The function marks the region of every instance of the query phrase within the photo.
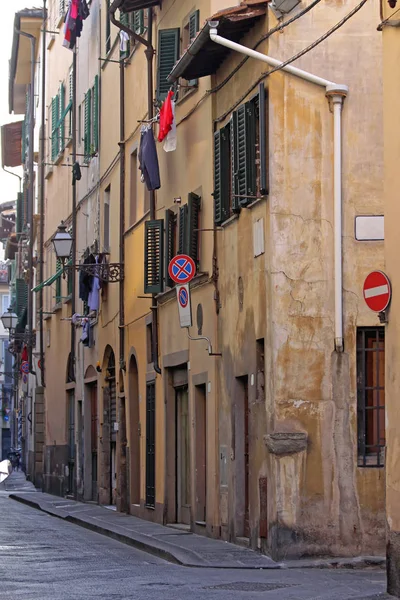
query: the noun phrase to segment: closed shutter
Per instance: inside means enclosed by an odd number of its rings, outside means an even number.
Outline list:
[[[59,147],[58,134],[59,106],[59,101],[58,96],[52,97],[51,106],[51,111],[52,125],[51,132],[52,130],[51,141],[51,157],[53,162],[57,158],[58,154]]]
[[[142,35],[144,32],[144,10],[143,9],[134,11],[133,16],[134,30],[138,35]]]
[[[91,89],[89,89],[85,95],[84,106],[84,146],[85,162],[89,161],[91,150]]]
[[[69,103],[71,104],[71,108],[69,114],[69,135],[68,133],[70,140],[72,137],[72,113],[73,109],[72,105],[73,101],[73,69],[71,66],[69,74]]]
[[[233,127],[234,137],[232,145],[233,159],[233,186],[232,207],[234,211],[238,209],[238,199],[240,207],[246,206],[251,203],[256,195],[256,122],[255,107],[253,102],[248,102],[240,107],[233,114]]]
[[[171,85],[167,80],[167,78],[179,57],[180,30],[177,27],[176,29],[160,30],[158,40],[158,59],[157,82],[157,99],[161,101],[165,99],[171,86]]]
[[[110,414],[111,436],[111,441],[116,443],[117,437],[117,433],[115,429],[114,425],[117,421],[117,412],[116,389],[116,383],[115,374],[110,377],[109,383],[110,395]],[[114,374],[115,372],[115,366],[114,368]]]
[[[188,238],[188,207],[189,206],[185,205],[179,209],[179,241],[178,254],[187,254]]]
[[[145,226],[145,258],[144,289],[144,293],[160,293],[163,289],[163,267],[164,265],[163,246],[164,222],[161,218],[160,220],[146,221]]]
[[[189,43],[190,43],[194,40],[196,36],[199,31],[199,10],[197,10],[189,16]],[[194,87],[198,85],[198,80],[197,78],[188,81],[188,85]]]
[[[64,16],[65,12],[66,4],[66,0],[59,0],[59,16],[60,18]]]
[[[56,279],[55,286],[55,303],[57,304],[61,302],[61,275]],[[56,272],[58,272],[62,267],[62,263],[60,259],[57,259],[56,266]]]
[[[65,87],[63,83],[61,83],[58,96],[59,104],[59,128],[58,135],[59,145],[58,149],[59,153],[62,152],[65,146],[65,119],[64,115],[65,107]]]
[[[145,502],[147,506],[155,507],[155,383],[151,382],[146,385],[146,495]]]
[[[22,164],[26,163],[25,162],[26,150],[26,130],[27,128],[26,123],[26,119],[24,119],[24,121],[22,123],[22,151],[21,156]]]
[[[229,125],[214,133],[214,191],[213,195],[214,199],[214,220],[216,225],[219,225],[229,217],[230,168],[229,164],[230,158],[230,126]]]
[[[197,195],[193,193],[189,193],[188,200],[188,245],[187,254],[194,260],[197,270],[199,265],[199,236],[200,208],[201,198]]]
[[[99,78],[97,74],[95,77],[94,86],[93,91],[94,89],[93,110],[93,139],[94,151],[97,151],[99,146]]]
[[[260,172],[260,195],[268,195],[268,174],[267,163],[268,159],[267,154],[267,126],[266,103],[265,84],[261,82],[259,85],[258,115],[259,119],[259,150]]]
[[[238,142],[239,138],[238,127],[238,123],[244,121],[244,105],[232,114],[231,121],[230,149],[231,165],[231,173],[232,177],[231,186],[231,208],[232,212],[236,213],[240,212],[240,206],[239,197],[240,193],[239,176],[239,151]],[[244,140],[243,156],[245,157],[245,138]]]
[[[24,215],[24,196],[22,192],[20,192],[17,196],[17,202],[16,223],[16,233],[22,233],[23,229]]]
[[[120,10],[120,22],[126,27],[130,28],[131,24],[130,23],[130,13],[122,13]],[[121,52],[121,49],[120,52],[120,56],[125,55],[125,53],[128,57],[130,53],[130,38],[127,44],[127,48],[126,52]]]
[[[166,210],[165,217],[165,278],[166,286],[173,287],[174,283],[170,277],[169,278],[168,267],[170,262],[175,255],[176,251],[176,217],[173,211],[169,210]]]
[[[16,295],[16,313],[19,318],[23,315],[24,310],[27,308],[28,302],[28,286],[24,279],[20,278],[17,278],[15,283]]]

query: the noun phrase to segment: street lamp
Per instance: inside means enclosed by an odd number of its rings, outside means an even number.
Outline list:
[[[61,223],[58,227],[56,234],[53,236],[52,241],[57,259],[61,260],[61,262],[64,267],[64,263],[70,259],[71,252],[73,243],[73,239],[67,230],[66,226],[62,220]]]
[[[15,330],[16,327],[18,322],[18,316],[13,312],[11,307],[9,307],[7,311],[1,316],[1,320],[3,325],[5,329],[11,330]]]

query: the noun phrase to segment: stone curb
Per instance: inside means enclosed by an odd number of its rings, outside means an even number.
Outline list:
[[[208,563],[200,556],[191,550],[181,548],[168,542],[161,542],[157,539],[146,535],[138,534],[130,536],[120,531],[118,525],[111,527],[106,527],[88,520],[67,513],[63,510],[50,507],[47,503],[31,498],[22,497],[17,494],[11,493],[9,498],[53,516],[95,532],[163,559],[172,563],[187,567],[202,568],[251,570],[306,569],[362,569],[374,567],[383,569],[387,566],[385,557],[369,556],[364,556],[352,558],[308,559],[289,560],[263,566],[253,566],[239,565],[234,563],[225,565]]]

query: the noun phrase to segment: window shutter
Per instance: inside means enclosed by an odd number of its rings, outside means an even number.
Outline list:
[[[176,226],[176,217],[173,211],[169,210],[166,210],[165,217],[165,264],[164,268],[165,272],[165,278],[166,286],[173,287],[174,283],[169,276],[168,271],[168,267],[170,262],[175,255],[176,246],[175,242]]]
[[[23,229],[24,213],[24,196],[22,192],[20,192],[17,196],[17,201],[16,222],[16,233],[22,233]]]
[[[199,17],[200,11],[198,10],[196,11],[190,15],[189,20],[189,43],[190,43],[194,40],[196,36],[199,31]],[[197,79],[188,80],[188,85],[194,87],[198,85],[198,79],[196,78]]]
[[[73,69],[71,66],[69,74],[69,103],[71,104],[71,108],[69,114],[69,138],[72,138],[72,113],[73,109],[72,105],[73,99]]]
[[[85,162],[88,162],[90,157],[91,133],[91,90],[89,89],[85,95],[84,106],[84,146]]]
[[[59,104],[59,122],[58,135],[59,145],[58,149],[59,153],[62,152],[65,146],[65,118],[64,114],[65,108],[65,87],[62,82],[59,89],[59,96],[58,94]]]
[[[24,118],[24,120],[22,123],[22,155],[21,153],[22,164],[26,163],[25,162],[26,148],[26,121]]]
[[[189,206],[185,205],[179,209],[179,243],[178,254],[187,254],[188,250],[187,248],[188,244],[188,207]]]
[[[57,304],[61,302],[61,274],[56,280],[55,285],[56,289],[55,294],[55,303]],[[56,266],[56,274],[62,267],[62,263],[60,259],[57,259]]]
[[[94,88],[93,113],[94,111],[93,118],[93,134],[94,150],[97,151],[99,146],[99,78],[96,74],[94,84]]]
[[[16,289],[16,314],[20,319],[28,304],[28,286],[23,278],[17,278],[15,283]]]
[[[214,199],[214,220],[216,225],[219,225],[229,217],[229,200],[230,178],[230,167],[229,163],[230,157],[230,124],[214,133],[214,191],[213,195]]]
[[[267,144],[266,140],[267,134],[266,101],[265,87],[263,81],[259,85],[259,99],[258,103],[259,115],[259,150],[260,172],[260,191],[261,195],[268,195],[267,164],[268,159],[267,154]]]
[[[51,105],[52,125],[51,148],[51,157],[53,162],[57,158],[58,154],[58,149],[59,145],[58,140],[58,119],[59,103],[58,96],[52,97]]]
[[[188,198],[188,249],[187,254],[194,260],[197,269],[199,265],[199,223],[201,198],[197,195],[193,193],[189,193]]]
[[[239,200],[240,188],[238,175],[239,173],[239,152],[238,141],[239,137],[238,133],[239,111],[244,107],[241,107],[231,115],[231,134],[230,139],[231,161],[231,172],[232,176],[231,187],[231,208],[234,213],[240,212],[240,204]],[[244,120],[244,112],[242,117]],[[245,146],[243,152],[245,153]],[[243,142],[245,144],[245,138]]]
[[[233,146],[235,154],[234,159],[234,192],[237,196],[233,198],[233,209],[236,210],[236,200],[239,200],[239,206],[245,207],[255,199],[250,197],[256,195],[256,124],[255,107],[253,102],[248,102],[238,108],[233,115],[233,121],[234,137]]]
[[[161,218],[160,220],[146,221],[145,226],[145,258],[144,289],[144,293],[160,293],[163,289],[163,268],[164,264],[163,257],[163,244],[164,222]]]
[[[179,57],[180,30],[177,28],[175,29],[160,30],[158,40],[158,59],[157,82],[157,100],[165,100],[171,85],[167,80],[168,76]]]
[[[59,0],[59,16],[60,18],[64,16],[65,12],[65,0]]]
[[[134,25],[134,30],[136,34],[142,35],[144,32],[144,10],[142,9],[134,11],[133,15]]]

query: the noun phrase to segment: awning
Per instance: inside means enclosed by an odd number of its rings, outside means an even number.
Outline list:
[[[22,127],[23,121],[18,121],[12,123],[6,124],[1,127],[2,164],[2,167],[9,167],[13,168],[22,165]]]
[[[161,5],[161,0],[122,0],[119,6],[119,10],[124,13],[152,7],[157,5]]]
[[[37,292],[46,287],[54,283],[58,278],[62,276],[64,269],[64,267],[60,268],[55,274],[43,282],[39,284],[34,288],[33,287],[32,292]]]
[[[168,77],[168,81],[173,82],[182,77],[188,80],[195,79],[214,74],[231,51],[231,50],[212,41],[209,35],[209,21],[218,22],[218,34],[232,41],[237,42],[254,26],[255,22],[266,14],[268,2],[265,0],[246,0],[238,6],[223,10],[211,16],[176,64]]]

